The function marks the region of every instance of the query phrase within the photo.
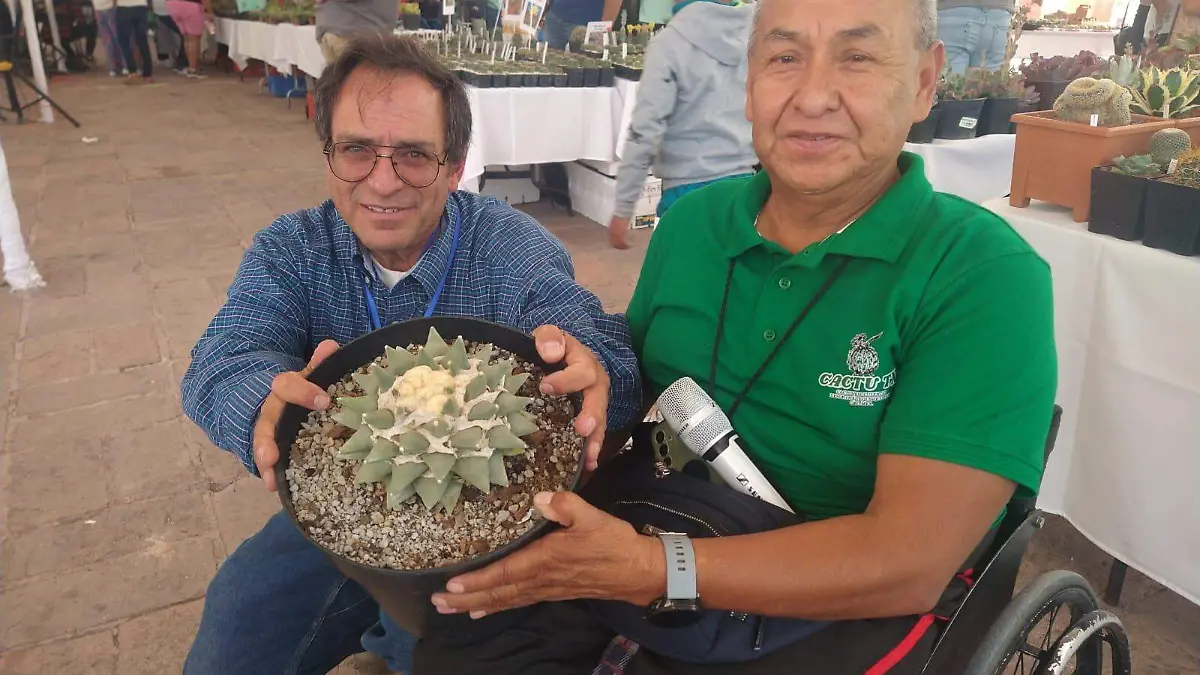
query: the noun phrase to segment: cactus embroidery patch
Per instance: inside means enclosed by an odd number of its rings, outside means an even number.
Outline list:
[[[883,332],[870,336],[864,332],[853,336],[846,360],[846,368],[849,372],[824,372],[819,377],[819,385],[830,390],[829,398],[844,401],[853,407],[872,407],[876,404],[888,399],[895,382],[895,369],[883,375],[876,374],[881,364],[879,355],[873,345],[878,340],[883,337]]]

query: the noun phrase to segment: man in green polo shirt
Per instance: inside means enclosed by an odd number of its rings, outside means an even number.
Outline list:
[[[902,152],[909,125],[927,116],[945,59],[932,0],[761,0],[751,45],[746,107],[763,173],[701,189],[677,202],[656,230],[627,316],[647,382],[655,396],[678,378],[689,377],[705,388],[731,419],[747,453],[793,508],[811,522],[761,534],[693,540],[695,575],[703,607],[751,614],[835,621],[829,628],[755,661],[718,667],[676,663],[643,650],[629,664],[627,675],[919,673],[933,646],[931,610],[949,582],[989,531],[1014,493],[1036,492],[1057,385],[1050,269],[1001,218],[973,204],[932,191],[918,157]],[[665,594],[667,573],[661,544],[569,495],[541,496],[540,510],[565,527],[489,568],[453,580],[433,601],[441,611],[487,613],[540,601],[598,597],[644,605]],[[469,666],[459,672],[510,672]],[[536,672],[585,672],[564,667]]]

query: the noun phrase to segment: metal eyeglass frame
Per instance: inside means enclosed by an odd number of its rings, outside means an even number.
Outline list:
[[[396,176],[405,184],[416,189],[422,189],[431,185],[440,177],[440,169],[448,164],[448,159],[439,158],[435,153],[430,153],[437,161],[437,169],[433,178],[427,183],[423,185],[417,185],[404,178],[400,173],[393,159],[397,151],[417,149],[410,146],[377,146],[352,142],[336,143],[329,139],[325,145],[322,152],[326,155],[329,168],[338,179],[344,182],[361,182],[369,177],[374,171],[380,158],[387,158]],[[345,179],[338,175],[332,164],[332,151],[334,146],[340,144],[362,145],[371,149],[375,155],[371,169],[360,179],[352,181]],[[379,148],[391,150],[391,154],[383,155],[379,153]]]

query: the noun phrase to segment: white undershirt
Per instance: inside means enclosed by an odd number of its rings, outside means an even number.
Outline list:
[[[364,263],[368,272],[373,274],[390,289],[392,289],[411,274],[411,270],[404,272],[400,272],[388,269],[377,263],[370,254],[364,254]]]

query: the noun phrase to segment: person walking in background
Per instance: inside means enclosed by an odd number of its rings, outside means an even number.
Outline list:
[[[100,40],[104,49],[110,76],[115,77],[119,74],[128,75],[129,73],[124,61],[118,38],[116,21],[115,0],[93,0],[94,7]]]
[[[317,0],[315,14],[316,36],[326,63],[331,64],[340,54],[353,35],[358,34],[370,34],[391,35],[399,18],[399,3],[395,0]]]
[[[185,53],[185,42],[183,34],[175,20],[171,16],[167,4],[167,0],[151,0],[151,9],[155,16],[156,27],[162,27],[155,30],[155,40],[159,62],[168,62],[176,74],[183,75],[187,74],[188,62]]]
[[[675,17],[650,42],[628,136],[617,177],[616,203],[609,230],[611,244],[618,249],[628,248],[628,231],[651,165],[656,176],[663,180],[663,194],[657,211],[660,218],[673,203],[687,193],[723,178],[752,175],[757,160],[753,147],[751,128],[744,112],[747,69],[746,47],[754,13],[754,4],[733,6],[733,0],[685,0],[675,3]]]
[[[153,82],[153,59],[148,40],[148,22],[149,8],[147,0],[116,0],[116,18],[118,38],[125,64],[130,73],[125,83]],[[132,51],[135,42],[141,62],[140,72],[135,68],[136,61]]]
[[[213,19],[213,11],[211,5],[211,0],[167,0],[166,5],[171,18],[177,26],[183,37],[187,66],[185,74],[190,78],[203,78],[199,71],[201,48],[201,42],[206,26],[206,22]]]
[[[1015,8],[1015,0],[938,0],[938,19],[937,36],[945,45],[948,66],[952,73],[962,74],[970,67],[984,67],[993,71],[1002,68],[1007,48],[1008,35]]]
[[[575,28],[585,27],[589,22],[602,21],[614,22],[621,10],[622,0],[553,0],[545,14],[544,35],[551,48],[563,50],[567,45]]]

